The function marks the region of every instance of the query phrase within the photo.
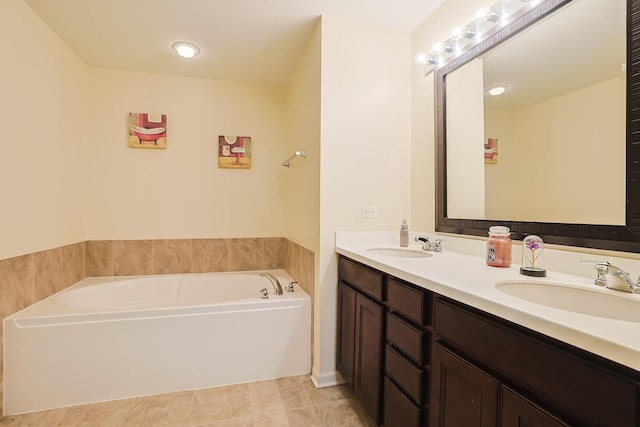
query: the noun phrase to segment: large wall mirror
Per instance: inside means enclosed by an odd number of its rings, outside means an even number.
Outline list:
[[[436,231],[485,236],[490,225],[507,225],[518,239],[535,233],[550,243],[633,252],[640,252],[640,64],[632,59],[634,42],[640,49],[640,34],[633,41],[632,34],[640,32],[640,21],[631,21],[633,10],[640,11],[640,0],[547,0],[525,12],[514,21],[436,71]],[[488,88],[505,85],[505,92],[498,96],[489,95]]]

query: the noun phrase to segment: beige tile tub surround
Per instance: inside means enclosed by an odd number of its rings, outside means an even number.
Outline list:
[[[133,240],[129,241],[117,240],[112,242],[111,252],[112,250],[113,274],[115,276],[144,275],[153,275],[153,240]]]
[[[87,277],[96,276],[112,276],[243,271],[270,269],[284,269],[313,298],[314,258],[313,252],[285,238],[189,239],[155,240],[110,240],[88,241],[16,257],[0,260],[0,320]],[[0,327],[0,385],[2,382],[2,332]]]
[[[313,279],[313,252],[295,243],[283,238],[232,238],[228,239],[188,239],[115,241],[86,241],[86,277],[99,276],[199,273],[212,272],[246,271],[283,268],[300,282],[310,283]],[[310,288],[303,288],[311,295]],[[302,274],[308,277],[301,281]],[[304,262],[304,267],[297,265]],[[289,269],[294,269],[296,274]]]

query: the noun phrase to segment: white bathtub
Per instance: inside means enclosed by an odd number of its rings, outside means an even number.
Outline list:
[[[311,356],[311,299],[301,288],[295,285],[294,292],[276,296],[268,279],[257,272],[223,273],[127,277],[87,278],[67,289],[4,319],[4,414],[15,414],[80,404],[233,384],[309,373]],[[292,280],[283,270],[271,270],[284,287]],[[270,299],[261,299],[261,288],[268,288]]]

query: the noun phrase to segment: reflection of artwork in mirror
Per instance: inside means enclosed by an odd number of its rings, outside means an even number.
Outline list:
[[[450,218],[548,222],[557,223],[625,225],[626,175],[625,145],[626,101],[626,2],[622,0],[584,0],[572,2],[508,40],[445,75],[446,87],[447,212]],[[466,154],[472,141],[486,141],[484,163],[489,163],[486,150],[490,140],[498,136],[500,140],[500,164],[478,168],[479,156]],[[543,189],[544,203],[527,193],[529,176],[520,172],[528,165],[535,165],[540,172],[536,176],[537,188]],[[490,96],[485,89],[503,84],[508,85],[508,90],[500,96]],[[594,203],[594,194],[606,194],[606,203]],[[483,200],[468,195],[471,185],[475,194],[484,194]],[[484,183],[483,188],[476,188],[474,183]],[[463,178],[467,185],[459,184]]]
[[[487,142],[484,145],[484,164],[498,164],[498,138],[487,138]]]

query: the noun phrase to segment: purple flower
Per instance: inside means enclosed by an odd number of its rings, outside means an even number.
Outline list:
[[[532,240],[530,241],[525,242],[525,247],[533,251],[537,250],[541,246],[539,246],[538,242]]]

